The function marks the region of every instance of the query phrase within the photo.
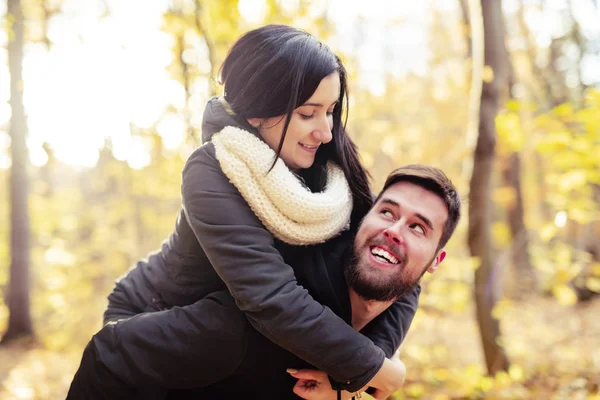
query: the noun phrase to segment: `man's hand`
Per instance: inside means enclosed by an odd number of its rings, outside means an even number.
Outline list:
[[[337,392],[333,390],[330,384],[328,376],[324,372],[317,370],[304,369],[302,370],[293,370],[289,369],[288,373],[298,380],[293,389],[293,392],[301,398],[311,400],[337,400]],[[347,392],[342,392],[342,399],[347,400],[353,396]]]
[[[385,359],[383,366],[371,381],[366,385],[376,388],[375,393],[371,395],[376,399],[385,399],[393,393],[401,388],[406,377],[406,368],[403,362],[395,355],[392,359]]]

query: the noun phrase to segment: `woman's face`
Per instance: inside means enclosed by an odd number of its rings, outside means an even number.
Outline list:
[[[302,169],[312,167],[319,145],[332,141],[333,118],[332,114],[340,95],[340,80],[338,72],[334,72],[323,79],[311,97],[302,105],[295,109],[291,118],[282,149],[280,153],[280,157],[290,169]],[[253,118],[248,120],[252,125],[258,128],[259,133],[265,142],[276,152],[279,145],[285,123],[285,115],[265,119]]]

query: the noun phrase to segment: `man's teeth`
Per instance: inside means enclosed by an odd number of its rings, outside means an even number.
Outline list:
[[[399,260],[394,256],[390,253],[385,250],[378,247],[373,247],[371,251],[371,253],[375,256],[382,258],[386,261],[393,264],[398,264]]]

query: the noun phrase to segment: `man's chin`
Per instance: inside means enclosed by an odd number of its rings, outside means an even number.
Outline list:
[[[377,301],[384,302],[393,301],[411,292],[414,286],[415,285],[408,285],[395,283],[377,282],[367,279],[357,279],[350,283],[350,287],[363,299],[369,301]]]

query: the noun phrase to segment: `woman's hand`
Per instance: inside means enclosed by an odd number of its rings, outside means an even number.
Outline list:
[[[304,399],[313,400],[337,400],[337,391],[333,390],[328,377],[326,373],[318,370],[303,369],[301,370],[293,370],[289,369],[287,373],[298,379],[292,391],[298,396]],[[344,400],[348,400],[352,398],[352,394],[343,390],[341,398]]]

